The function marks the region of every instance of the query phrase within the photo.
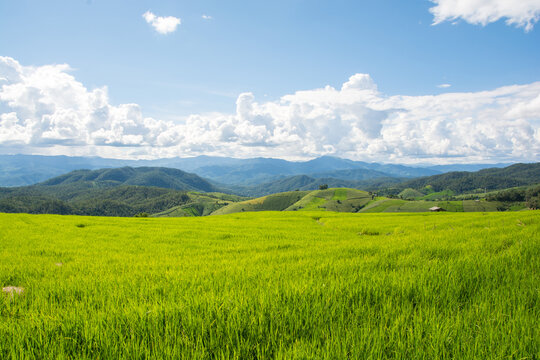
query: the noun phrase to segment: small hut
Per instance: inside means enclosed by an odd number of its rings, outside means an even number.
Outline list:
[[[440,207],[436,206],[432,207],[429,210],[432,212],[437,212],[446,211],[446,210]]]

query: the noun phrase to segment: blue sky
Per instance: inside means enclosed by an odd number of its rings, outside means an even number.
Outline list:
[[[99,142],[91,135],[77,136],[88,127],[37,135],[41,140],[2,141],[0,135],[0,152],[76,153],[126,157],[191,156],[203,153],[233,156],[275,156],[300,159],[327,154],[376,161],[385,159],[413,161],[458,161],[537,160],[540,139],[536,109],[536,87],[524,90],[533,109],[512,119],[529,138],[518,139],[505,150],[495,144],[498,137],[484,130],[485,150],[466,143],[455,149],[450,146],[430,153],[430,144],[402,144],[404,140],[391,137],[392,129],[384,126],[400,117],[369,118],[370,111],[390,112],[380,103],[391,98],[393,110],[398,97],[436,96],[451,93],[480,93],[514,85],[529,85],[540,81],[540,33],[536,22],[540,13],[540,4],[534,0],[520,14],[508,0],[483,0],[486,9],[464,9],[462,14],[449,13],[461,0],[417,1],[309,1],[305,0],[269,1],[130,1],[78,0],[52,1],[0,0],[0,56],[9,57],[25,68],[67,64],[70,69],[56,69],[70,76],[89,92],[106,87],[107,104],[118,109],[123,104],[137,104],[140,121],[150,118],[164,123],[154,129],[126,134],[145,138],[137,145],[136,139],[102,138],[113,130],[104,127]],[[356,142],[379,142],[375,149],[355,148],[345,139],[333,134],[319,144],[304,144],[299,148],[282,144],[295,141],[294,136],[310,136],[317,142],[317,131],[299,135],[292,130],[319,122],[308,113],[297,123],[283,124],[272,104],[282,104],[283,98],[303,90],[312,91],[329,86],[339,90],[354,74],[369,74],[378,95],[377,105],[361,96],[361,110],[339,109],[339,122],[353,114],[359,123],[379,121],[379,136],[360,126],[340,126],[344,131],[364,133]],[[177,17],[180,23],[173,32],[161,34],[142,17],[147,10],[159,17]],[[205,127],[213,131],[218,127],[220,132],[203,141],[193,141],[188,149],[171,144],[187,140],[189,133],[198,137]],[[452,127],[449,114],[442,110],[409,120],[445,117],[444,128]],[[241,94],[250,93],[246,101],[251,102],[251,118],[239,112]],[[148,132],[164,131],[171,130],[166,141],[147,141]],[[506,13],[492,13],[490,9],[505,3],[513,8]],[[530,155],[520,155],[519,143],[532,143]],[[437,5],[447,20],[433,26]],[[329,129],[337,115],[333,113],[317,130]],[[0,112],[8,114],[14,110],[5,96]],[[469,114],[462,114],[464,119],[487,114],[479,108]],[[419,134],[409,126],[402,129],[411,140]],[[201,129],[171,128],[191,122]],[[408,103],[399,105],[411,114],[417,111]],[[439,145],[445,136],[442,131],[433,141]],[[44,113],[35,114],[43,128]],[[331,112],[336,109],[335,103],[326,107],[319,105]],[[19,108],[16,121],[25,124],[21,114]],[[78,118],[82,124],[90,121]],[[391,148],[400,147],[396,153]]]

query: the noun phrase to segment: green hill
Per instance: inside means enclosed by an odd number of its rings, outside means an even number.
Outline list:
[[[317,190],[321,184],[325,184],[332,188],[346,188],[365,189],[372,190],[392,186],[402,181],[402,179],[386,177],[382,177],[373,179],[359,180],[324,177],[320,178],[316,178],[305,175],[297,175],[280,179],[254,186],[236,186],[228,187],[234,192],[246,196],[258,197],[266,195],[297,190],[307,191],[308,190]]]
[[[212,213],[212,215],[220,215],[240,212],[263,211],[282,211],[300,200],[310,192],[306,191],[290,191],[292,192],[287,192],[270,195],[254,199],[239,202],[225,206]]]
[[[176,206],[152,215],[152,217],[175,217],[206,216],[219,209],[232,203],[240,201],[246,198],[238,196],[218,193],[210,193],[204,194],[193,192],[188,193],[191,200],[182,205]]]
[[[0,188],[0,212],[21,212],[39,214],[65,214],[111,216],[133,216],[140,213],[155,214],[178,207],[193,208],[185,214],[198,215],[206,215],[231,202],[241,200],[245,198],[217,193],[218,188],[201,177],[177,169],[145,167],[134,168],[124,167],[110,169],[92,170],[77,170],[35,185],[16,188]]]
[[[93,170],[76,170],[61,176],[56,177],[35,185],[37,187],[66,186],[67,190],[73,187],[78,188],[105,187],[111,187],[125,185],[150,186],[155,187],[178,190],[211,192],[220,190],[211,183],[195,174],[188,173],[177,169],[154,167],[124,167],[120,168]]]
[[[400,192],[398,195],[401,199],[409,200],[413,200],[424,196],[426,195],[417,190],[411,188],[407,188]]]
[[[190,216],[207,215],[221,207],[233,202],[246,199],[240,196],[217,193],[204,193],[180,191],[171,189],[141,186],[124,185],[119,187],[109,188],[91,188],[77,192],[61,192],[54,197],[54,193],[41,194],[34,189],[27,191],[16,191],[9,193],[0,193],[0,212],[15,213],[78,215],[107,216],[133,216],[140,213],[153,214],[159,214],[156,216]],[[174,214],[171,210],[179,207],[196,209],[183,214],[178,213]],[[168,214],[160,214],[167,210]]]
[[[228,205],[212,213],[212,215],[219,215],[239,212],[260,211],[294,211],[323,210],[345,212],[355,212],[367,204],[372,198],[370,194],[364,191],[354,189],[342,188],[330,188],[332,189],[308,191],[296,191],[280,193],[240,202]]]
[[[540,163],[533,163],[531,164],[517,164],[502,168],[494,168],[486,169],[475,172],[453,172],[415,179],[394,186],[399,191],[409,188],[420,190],[430,185],[436,193],[445,190],[450,190],[458,194],[474,191],[480,189],[484,191],[504,189],[514,187],[532,185],[540,183]]]

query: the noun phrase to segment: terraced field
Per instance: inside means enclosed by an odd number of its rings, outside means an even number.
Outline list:
[[[264,197],[228,205],[212,213],[212,215],[221,215],[239,212],[260,211],[318,211],[323,210],[343,212],[356,212],[371,200],[372,196],[368,193],[360,190],[343,188],[333,188],[333,189],[306,191],[297,191],[281,193],[270,195]]]
[[[232,203],[237,202],[243,198],[239,196],[217,193],[205,193],[189,192],[190,202],[181,206],[177,206],[155,214],[152,214],[153,217],[175,217],[206,216],[219,209]]]

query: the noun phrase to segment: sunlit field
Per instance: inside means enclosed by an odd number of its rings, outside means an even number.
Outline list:
[[[370,359],[387,358],[410,359],[540,359],[540,211],[501,213],[361,214],[304,211],[243,213],[199,218],[120,218],[0,214],[0,285],[4,288],[0,298],[0,359],[39,358],[110,359],[114,358],[257,359]]]

